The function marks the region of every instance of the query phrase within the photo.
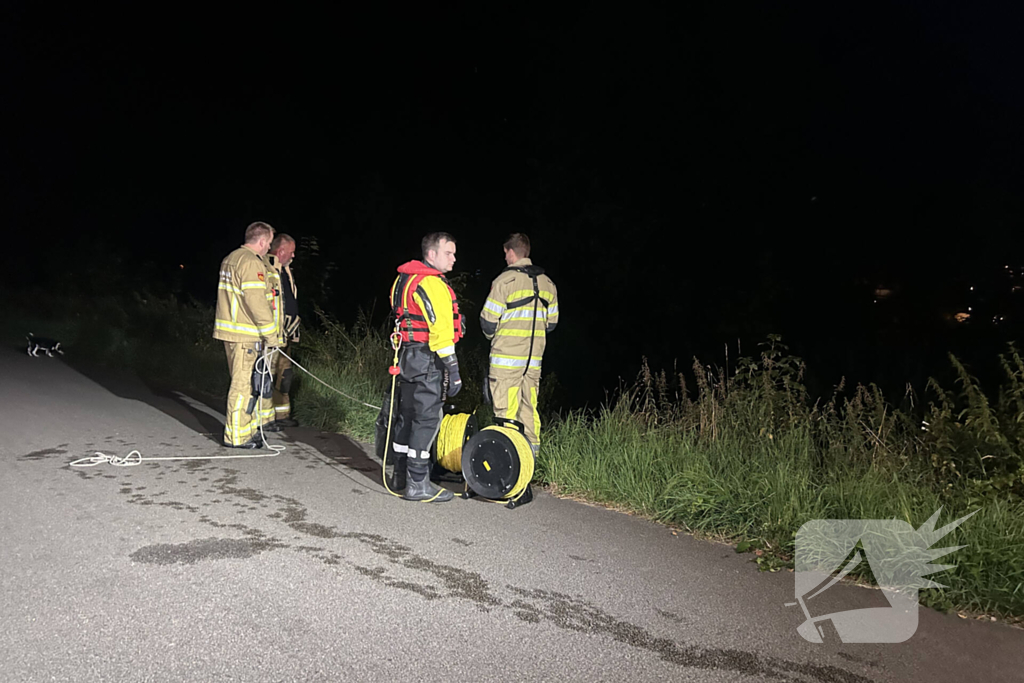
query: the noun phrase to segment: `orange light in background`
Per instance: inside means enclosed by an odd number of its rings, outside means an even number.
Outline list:
[[[184,269],[186,267],[182,264],[179,265],[180,269]]]
[[[962,323],[966,321],[970,318],[970,313],[964,312],[960,312],[955,315],[956,321]]]

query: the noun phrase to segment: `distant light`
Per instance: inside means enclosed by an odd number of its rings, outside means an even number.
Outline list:
[[[955,315],[956,321],[961,323],[967,321],[970,317],[970,313],[960,312]]]
[[[974,288],[972,285],[970,288],[970,291],[973,291],[974,289]]]
[[[186,267],[182,264],[180,264],[179,267],[180,269],[184,269]]]
[[[972,311],[972,308],[970,307],[968,307],[968,311]]]

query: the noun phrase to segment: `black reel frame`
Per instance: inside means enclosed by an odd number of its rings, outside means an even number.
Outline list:
[[[466,490],[460,495],[464,500],[479,497],[496,502],[505,496],[511,490],[513,485],[505,485],[506,490],[495,489],[499,494],[492,497],[485,496],[472,489],[467,481]],[[531,486],[528,484],[517,500],[508,500],[503,506],[510,510],[527,504],[534,499]],[[511,419],[494,417],[496,426],[513,428],[525,437],[525,427],[521,422]],[[520,467],[518,454],[513,458],[507,447],[505,452],[509,453],[509,471],[507,479],[513,482],[518,480]],[[465,479],[466,462],[467,452],[463,450],[463,478]],[[468,455],[471,460],[473,455]],[[464,444],[469,442],[468,438]]]

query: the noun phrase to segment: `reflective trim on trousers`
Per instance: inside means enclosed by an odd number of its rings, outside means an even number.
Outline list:
[[[527,363],[527,357],[506,357],[490,356],[490,366],[495,367],[526,368]],[[530,368],[542,368],[542,360],[539,358],[532,358],[529,362]]]

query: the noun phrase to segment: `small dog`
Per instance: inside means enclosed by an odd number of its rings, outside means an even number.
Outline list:
[[[44,354],[49,357],[53,357],[55,353],[63,355],[60,342],[52,339],[41,337],[36,337],[30,332],[27,338],[28,342],[27,352],[29,356],[37,357],[42,354]]]

